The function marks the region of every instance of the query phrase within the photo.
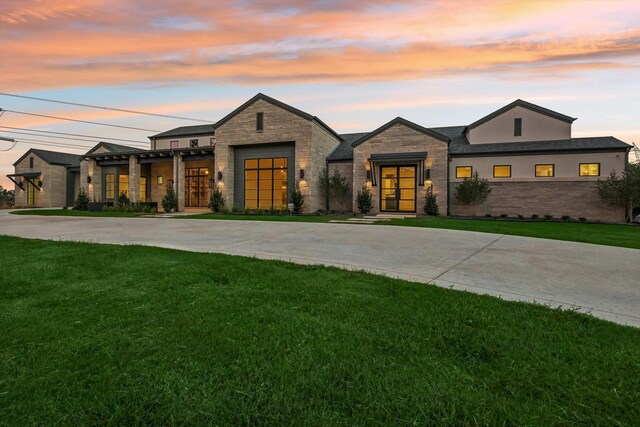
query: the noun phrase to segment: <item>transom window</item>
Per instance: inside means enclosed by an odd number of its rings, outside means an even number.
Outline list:
[[[105,174],[105,199],[109,200],[113,200],[115,197],[115,174]]]
[[[538,177],[553,177],[554,175],[554,164],[537,164],[539,165],[535,165],[535,176]]]
[[[179,141],[175,140],[174,141],[170,141],[170,148],[173,149],[178,149],[179,147]]]
[[[579,175],[582,176],[600,176],[600,163],[580,163],[579,166]]]
[[[287,158],[265,158],[261,159],[249,159],[245,160],[245,209],[286,209],[287,205],[287,171],[288,169]]]
[[[456,169],[456,178],[471,178],[473,169],[471,166],[457,166]]]
[[[511,177],[511,165],[494,165],[493,168],[493,177],[496,178],[506,178]]]

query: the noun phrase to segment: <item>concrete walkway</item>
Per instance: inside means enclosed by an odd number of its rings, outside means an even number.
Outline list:
[[[19,216],[0,211],[0,234],[32,238],[123,244],[138,244],[202,252],[214,252],[290,261],[305,264],[321,264],[368,271],[404,279],[501,297],[510,300],[534,301],[555,306],[572,307],[615,322],[640,327],[640,250],[551,240],[451,230],[377,225],[335,224],[251,221],[167,219],[159,218],[110,218]]]

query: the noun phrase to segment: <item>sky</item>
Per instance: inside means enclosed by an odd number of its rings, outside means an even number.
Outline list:
[[[426,127],[466,125],[519,98],[574,117],[573,137],[612,135],[624,141],[640,143],[640,0],[540,0],[300,1],[118,0],[0,0],[0,92],[186,117],[215,122],[259,91],[319,117],[339,133],[371,131],[399,115]],[[6,112],[0,116],[1,126],[127,139],[148,143],[148,135],[197,122],[138,115],[0,96],[1,109],[137,127],[145,131],[76,123]],[[85,148],[60,148],[19,142],[11,151],[0,151],[0,186],[13,187],[5,176],[13,171],[12,163],[31,147],[82,154],[95,144],[88,141],[54,139],[14,133],[0,127],[0,136],[79,145]],[[0,141],[0,150],[7,150],[12,143]]]

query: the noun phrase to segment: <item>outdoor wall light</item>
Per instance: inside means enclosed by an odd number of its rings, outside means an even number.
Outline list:
[[[223,179],[223,175],[221,171],[218,171],[217,177],[218,181],[222,180]]]
[[[371,181],[371,171],[372,170],[368,169],[366,171],[366,179],[367,181]]]
[[[91,184],[90,183],[92,182],[92,178],[91,176],[87,176],[87,183]]]
[[[304,179],[305,175],[305,173],[304,169],[300,169],[300,171],[299,175],[300,179]]]
[[[42,180],[39,180],[38,183],[38,187],[42,187],[43,185],[43,184]]]
[[[430,174],[431,176],[430,169],[426,169],[425,172],[425,180],[430,180]]]

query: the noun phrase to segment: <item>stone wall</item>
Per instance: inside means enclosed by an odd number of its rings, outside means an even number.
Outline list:
[[[599,220],[611,222],[624,222],[624,209],[607,206],[600,198],[597,192],[597,183],[592,181],[584,182],[548,181],[546,182],[491,182],[492,190],[487,201],[477,208],[477,215],[482,216],[486,214],[497,216],[504,214],[511,216],[522,215],[526,217],[536,214],[542,217],[547,214],[557,218],[567,215],[575,219],[582,217],[592,220]],[[473,209],[458,202],[455,196],[455,189],[456,183],[450,183],[451,198],[450,215],[473,216]]]
[[[355,209],[357,205],[355,199],[357,192],[366,182],[367,169],[369,165],[367,160],[371,154],[419,152],[426,151],[428,155],[423,168],[431,170],[430,176],[434,193],[438,199],[441,214],[446,214],[447,184],[448,144],[423,133],[410,128],[402,124],[397,124],[354,148],[353,179],[353,197],[352,202]],[[380,165],[376,165],[377,186],[370,187],[374,205],[371,215],[379,212]],[[421,213],[428,186],[417,185],[416,213]],[[421,177],[418,177],[418,184],[422,184]]]
[[[321,172],[327,167],[327,157],[335,148],[339,144],[339,140],[334,136],[316,123],[312,121],[312,143],[310,149],[310,164],[305,170],[305,177],[304,182],[301,182],[301,187],[309,187],[306,193],[305,204],[309,212],[314,212],[320,209],[325,209],[326,205],[325,201],[319,189],[319,179]],[[353,183],[352,176],[348,180],[350,188]],[[345,198],[343,206],[349,205]],[[346,208],[339,208],[341,211]],[[346,197],[352,197],[350,194]]]
[[[65,167],[60,165],[51,165],[47,163],[34,153],[32,153],[15,166],[15,174],[21,173],[40,172],[40,177],[31,179],[35,182],[42,181],[42,187],[38,194],[38,200],[37,207],[61,207],[66,206],[67,184],[67,172]],[[21,181],[25,190],[22,190],[16,186],[15,191],[15,206],[27,206],[27,181],[22,178],[15,178]],[[33,158],[33,168],[30,168],[30,158]]]
[[[158,203],[158,209],[161,210],[161,203],[162,199],[166,194],[166,190],[169,183],[173,178],[173,160],[169,158],[169,161],[159,162],[150,164],[151,168],[150,177],[150,197],[149,201]],[[158,176],[162,176],[162,183],[158,184],[157,179]]]

